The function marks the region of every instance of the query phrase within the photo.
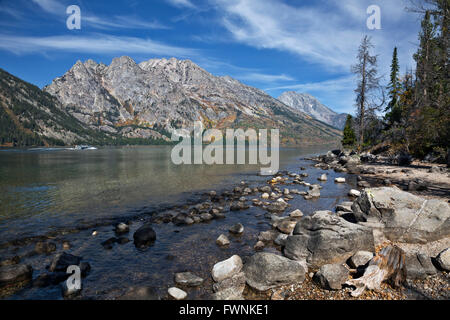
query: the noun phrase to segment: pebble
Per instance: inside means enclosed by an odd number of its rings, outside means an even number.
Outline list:
[[[184,291],[178,288],[174,287],[170,288],[169,287],[168,292],[169,296],[175,299],[176,300],[183,300],[187,297],[187,293]]]

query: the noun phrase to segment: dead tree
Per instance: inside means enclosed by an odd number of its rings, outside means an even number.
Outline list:
[[[380,84],[380,77],[377,76],[378,73],[377,68],[377,56],[370,53],[374,46],[371,42],[371,38],[366,35],[363,39],[358,50],[357,63],[351,67],[351,71],[358,77],[358,84],[355,90],[356,96],[356,102],[357,114],[359,118],[359,143],[360,149],[364,142],[365,120],[369,111],[373,112],[379,109],[384,104],[385,100],[383,88]],[[382,101],[380,105],[376,102],[380,97],[380,91],[382,96]]]
[[[406,280],[405,254],[403,250],[396,246],[389,246],[384,248],[371,260],[362,277],[350,280],[345,283],[356,288],[351,294],[354,298],[360,296],[366,288],[370,290],[376,290],[380,289],[381,283],[385,281],[391,281],[392,284],[397,287]]]

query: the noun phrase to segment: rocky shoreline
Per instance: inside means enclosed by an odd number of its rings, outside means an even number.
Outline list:
[[[256,235],[252,255],[241,256],[232,253],[228,259],[215,262],[208,279],[188,270],[173,274],[173,286],[169,287],[165,296],[158,295],[148,287],[133,287],[116,299],[188,299],[190,288],[208,286],[205,290],[211,293],[206,298],[222,300],[233,299],[265,299],[288,300],[313,299],[449,299],[450,209],[448,202],[450,179],[446,168],[436,166],[428,168],[422,163],[406,167],[384,163],[382,158],[368,154],[358,154],[334,149],[325,155],[309,159],[313,167],[317,168],[317,178],[310,176],[309,183],[304,181],[308,176],[304,167],[294,171],[283,171],[268,179],[265,184],[251,185],[243,181],[232,190],[207,192],[196,202],[152,212],[152,215],[112,223],[115,236],[99,242],[104,250],[111,250],[118,246],[133,244],[137,250],[151,250],[152,245],[158,238],[158,226],[171,224],[180,232],[190,226],[217,221],[226,221],[230,214],[244,213],[253,208],[268,222],[269,228]],[[79,265],[84,278],[89,277],[90,270],[89,257],[80,257],[71,252],[72,244],[64,240],[64,234],[42,237],[8,243],[8,247],[35,246],[28,254],[0,258],[0,297],[7,298],[16,291],[30,287],[60,287],[62,298],[85,299],[81,291],[70,291],[64,284],[69,275],[65,271],[69,265]],[[347,179],[338,176],[331,182],[327,170],[358,175],[357,189],[349,190],[349,201],[344,201],[328,211],[316,211],[309,215],[303,213],[301,208],[289,204],[294,199],[302,196],[305,201],[316,201],[327,184],[345,184]],[[235,239],[248,231],[242,222],[229,226],[229,234],[223,233],[216,239],[216,246],[226,249]],[[46,271],[34,277],[32,266],[27,263],[28,258],[37,255],[46,256],[49,263]],[[92,226],[86,230],[96,237],[97,228]],[[380,278],[374,282],[371,271]],[[319,183],[311,183],[311,177],[316,179]],[[393,256],[398,263],[392,265]]]

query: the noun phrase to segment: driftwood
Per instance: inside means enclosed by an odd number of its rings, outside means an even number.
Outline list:
[[[346,282],[347,285],[357,287],[351,294],[354,298],[360,296],[366,288],[370,290],[378,290],[383,281],[392,281],[392,284],[397,287],[406,279],[405,254],[402,249],[396,246],[389,246],[384,248],[371,260],[362,277],[350,280]]]

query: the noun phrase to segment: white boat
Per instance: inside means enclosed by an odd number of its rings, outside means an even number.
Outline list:
[[[75,150],[97,150],[97,148],[92,146],[84,145],[77,145],[72,149]]]

